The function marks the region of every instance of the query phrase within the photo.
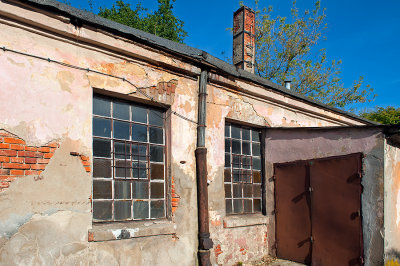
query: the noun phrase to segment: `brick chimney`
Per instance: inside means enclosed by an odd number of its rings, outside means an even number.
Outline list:
[[[233,64],[238,68],[254,73],[255,51],[255,13],[252,9],[245,6],[243,6],[234,13],[233,32]]]

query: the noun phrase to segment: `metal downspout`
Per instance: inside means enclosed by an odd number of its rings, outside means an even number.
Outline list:
[[[206,109],[207,85],[207,78],[208,72],[203,69],[200,76],[199,87],[198,116],[197,139],[197,147],[195,151],[196,161],[197,194],[198,208],[198,236],[199,244],[198,251],[199,265],[204,266],[211,266],[210,257],[210,250],[213,246],[213,243],[210,237],[209,228],[208,198],[207,177],[208,176],[207,169],[207,150],[205,146]]]

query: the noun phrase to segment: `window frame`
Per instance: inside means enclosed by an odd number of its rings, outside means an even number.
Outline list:
[[[265,180],[264,176],[265,172],[264,165],[264,156],[263,151],[264,147],[263,130],[259,127],[245,125],[239,122],[227,120],[224,125],[224,171],[223,175],[224,191],[225,213],[228,216],[243,215],[265,215]],[[234,181],[234,169],[242,173],[245,171],[251,171],[251,182],[243,182],[241,173],[239,177],[239,181]],[[242,168],[242,158],[246,157],[250,157],[250,168]],[[234,199],[242,201],[242,211],[235,212]],[[240,145],[240,153],[233,153],[233,148],[232,141],[239,141]],[[251,190],[252,192],[251,197],[245,197],[244,186],[251,184]],[[234,184],[238,184],[241,189],[241,197],[235,197],[234,192]],[[239,138],[232,136],[232,126],[240,129],[240,136]],[[249,143],[250,149],[250,153],[248,154],[243,153],[243,142]],[[234,167],[233,157],[235,156],[240,157],[240,167]],[[251,199],[251,211],[245,211],[245,201]],[[259,161],[258,169],[253,169],[253,156],[260,160]],[[248,130],[249,134],[249,139],[243,139],[243,129]],[[259,152],[254,155],[253,148],[254,143],[259,146]],[[254,182],[254,172],[259,172],[259,182]],[[257,132],[258,140],[253,140],[253,132]],[[259,200],[258,208],[255,210],[256,206],[254,200]],[[259,191],[255,194],[254,188],[259,186]],[[229,151],[226,146],[228,140],[230,142]],[[227,166],[227,155],[229,155],[229,166]],[[230,188],[230,192],[226,190],[228,185]],[[230,209],[228,209],[228,204],[230,204]],[[229,132],[226,131],[229,126]]]
[[[164,109],[142,101],[136,101],[130,97],[118,97],[105,95],[94,91],[93,96],[92,121],[93,128],[92,137],[93,144],[95,139],[106,139],[110,141],[110,157],[107,158],[95,156],[95,151],[92,144],[93,154],[92,192],[92,220],[94,224],[113,223],[142,222],[158,220],[171,220],[171,184],[169,158],[170,152],[170,109]],[[133,160],[134,155],[131,150],[133,145],[146,145],[146,166],[147,179],[133,178],[133,168],[132,163],[137,160]],[[125,143],[130,149],[128,156],[129,159],[120,159],[119,161],[125,161],[125,163],[130,163],[129,174],[129,178],[119,177],[116,176],[116,163],[118,160],[115,153],[116,143]],[[103,181],[111,182],[111,198],[105,199],[94,198],[94,191],[95,181]],[[94,216],[94,206],[95,202],[111,202],[111,219],[96,219]],[[94,163],[96,159],[110,160],[111,177],[94,177],[95,165]],[[94,136],[94,118],[106,119],[110,122],[110,131],[108,137]],[[113,134],[114,121],[129,123],[129,139],[124,140],[115,137]],[[100,98],[107,99],[110,104],[109,116],[98,115],[94,113],[94,98]],[[115,202],[122,202],[124,201],[130,202],[130,217],[123,219],[116,219],[115,214]],[[121,198],[119,199],[115,197],[115,183],[124,180],[128,181],[130,188],[130,198]],[[113,106],[115,102],[128,104],[129,119],[125,119],[115,118],[113,112]],[[134,201],[138,202],[147,201],[148,214],[147,218],[134,218]],[[139,125],[146,126],[147,139],[145,143],[133,139],[132,131],[134,125]],[[139,106],[146,109],[146,123],[133,121],[132,112],[132,106]],[[150,146],[159,146],[163,147],[163,162],[150,162]],[[134,183],[143,182],[147,183],[147,197],[143,199],[134,198]],[[150,141],[150,128],[161,128],[163,131],[163,143],[154,143]],[[153,110],[163,113],[163,126],[150,125],[150,118],[149,113]],[[157,181],[151,178],[151,169],[152,164],[163,165],[164,178]],[[163,205],[164,214],[160,217],[151,217],[152,209],[151,211],[152,202],[163,201]],[[153,198],[151,194],[151,184],[160,183],[164,184],[163,189],[163,198]]]

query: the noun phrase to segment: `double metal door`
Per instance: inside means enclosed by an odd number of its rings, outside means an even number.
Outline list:
[[[361,195],[362,191],[361,180],[361,170],[362,154],[352,154],[344,156],[326,158],[304,161],[299,161],[274,165],[275,185],[276,241],[278,257],[310,265],[363,265],[362,221],[361,216]]]

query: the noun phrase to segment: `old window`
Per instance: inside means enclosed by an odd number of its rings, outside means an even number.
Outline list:
[[[165,168],[165,136],[164,111],[155,108],[130,102],[121,101],[116,99],[95,95],[93,101],[93,220],[98,222],[109,221],[123,221],[162,218],[166,217]]]
[[[261,212],[262,178],[260,134],[260,130],[228,123],[225,126],[225,161],[224,178],[226,209],[226,214],[254,213]]]

